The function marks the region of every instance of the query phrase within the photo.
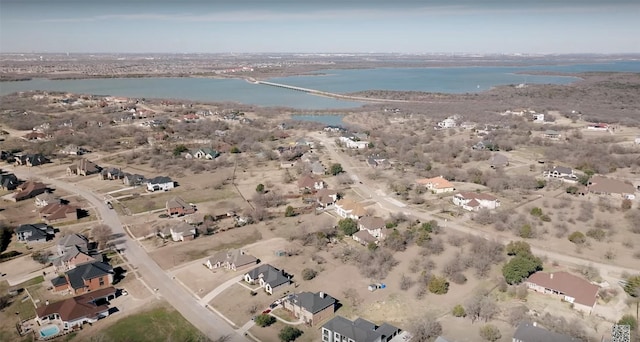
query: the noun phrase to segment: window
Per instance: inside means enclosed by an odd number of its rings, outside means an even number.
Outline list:
[[[328,336],[330,335],[330,331],[328,329],[324,328],[322,330],[323,336]]]
[[[100,286],[104,286],[105,283],[103,277],[100,277],[99,280],[99,284]]]

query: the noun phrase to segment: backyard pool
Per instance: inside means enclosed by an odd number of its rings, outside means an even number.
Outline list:
[[[46,338],[52,336],[57,335],[60,331],[57,325],[49,325],[40,329],[40,333],[41,337]]]

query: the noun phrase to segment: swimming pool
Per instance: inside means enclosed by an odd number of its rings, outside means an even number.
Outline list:
[[[40,329],[40,333],[41,337],[46,338],[52,336],[57,335],[60,331],[57,325],[49,325]]]

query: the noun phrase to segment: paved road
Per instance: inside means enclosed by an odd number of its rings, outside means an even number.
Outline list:
[[[355,166],[352,158],[348,158],[339,152],[335,142],[335,138],[329,136],[325,133],[313,133],[312,136],[322,142],[333,161],[341,164],[344,170],[349,173],[356,182],[351,187],[364,198],[369,198],[377,203],[381,207],[391,212],[401,212],[419,219],[423,221],[436,220],[441,226],[464,233],[484,238],[498,241],[504,244],[519,239],[495,232],[487,232],[470,227],[458,222],[448,220],[446,221],[427,213],[415,209],[389,196],[385,195],[382,191],[368,185],[369,182],[361,171],[362,167]],[[531,251],[539,257],[545,256],[562,264],[577,266],[592,266],[598,268],[602,277],[609,280],[619,280],[622,272],[633,273],[640,273],[640,268],[637,264],[632,267],[622,267],[570,256],[557,251],[552,251],[531,240]],[[368,167],[364,170],[370,171]]]
[[[157,288],[160,295],[192,324],[207,336],[214,340],[224,336],[230,336],[229,341],[239,342],[248,341],[245,337],[240,335],[225,321],[199,303],[197,299],[190,294],[183,288],[153,261],[141,246],[126,233],[116,211],[108,208],[101,197],[90,190],[78,185],[65,182],[60,180],[40,176],[42,181],[55,187],[71,193],[75,193],[84,198],[97,209],[103,223],[109,225],[112,229],[114,234],[121,234],[125,239],[124,246],[126,258],[137,270],[145,282],[153,288]],[[24,178],[31,173],[25,168],[15,168],[14,173],[20,178]]]

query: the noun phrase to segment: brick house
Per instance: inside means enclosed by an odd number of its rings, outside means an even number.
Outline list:
[[[94,174],[100,173],[102,169],[97,165],[91,161],[85,158],[81,158],[77,163],[72,164],[67,167],[67,175],[71,176],[72,175],[79,175],[86,176]]]
[[[44,305],[36,308],[36,322],[41,326],[49,324],[54,324],[61,321],[64,331],[68,331],[85,323],[94,323],[100,319],[108,316],[110,312],[108,305],[101,302],[108,302],[116,297],[116,289],[113,287],[108,287],[95,291],[89,294],[85,294],[50,304],[46,301]]]
[[[113,269],[109,264],[103,262],[96,261],[78,265],[74,268],[68,271],[63,275],[53,279],[52,283],[55,292],[64,291],[68,291],[73,294],[77,295],[108,287],[112,285],[114,272]]]
[[[336,316],[321,327],[321,342],[343,342],[347,341],[352,342],[385,342],[393,340],[396,341],[396,337],[401,341],[402,330],[385,322],[379,326],[367,320],[360,318],[352,321],[341,316]]]
[[[304,292],[296,294],[292,294],[286,297],[283,301],[283,305],[284,309],[290,311],[295,317],[303,320],[305,324],[313,326],[322,322],[333,316],[337,303],[336,299],[323,292],[314,293],[310,292]]]
[[[180,216],[195,213],[196,209],[195,206],[188,203],[178,196],[174,196],[166,202],[166,206],[167,214],[171,216],[172,215],[176,215]]]
[[[16,191],[10,199],[16,202],[19,201],[29,199],[41,194],[47,191],[47,186],[43,183],[29,180],[16,187]]]
[[[49,223],[62,222],[74,220],[78,220],[78,213],[80,209],[79,207],[67,204],[57,203],[51,203],[39,210],[40,217],[46,222]]]

